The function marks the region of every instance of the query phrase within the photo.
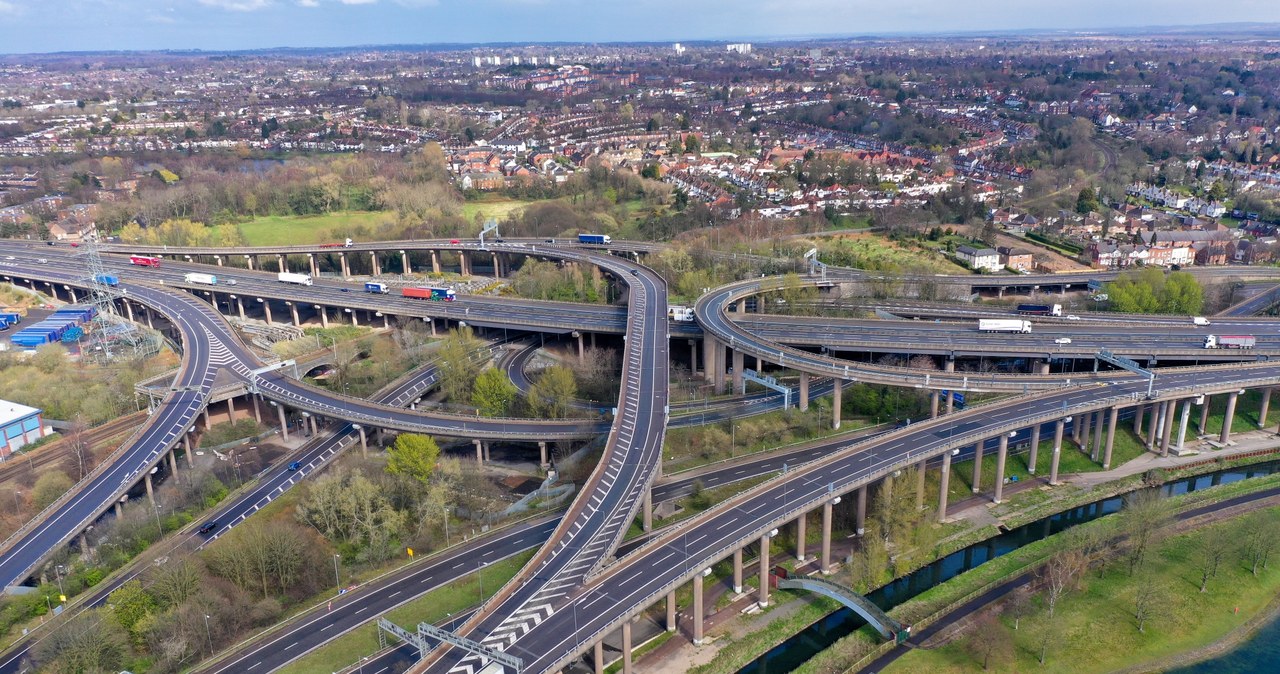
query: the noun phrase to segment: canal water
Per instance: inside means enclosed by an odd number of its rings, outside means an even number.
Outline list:
[[[1118,511],[1123,503],[1123,496],[1117,496],[1074,508],[1025,525],[953,553],[870,593],[868,598],[883,609],[888,610],[951,578],[1028,544],[1078,525]],[[864,621],[850,609],[842,608],[826,616],[741,669],[738,674],[777,674],[791,671],[834,643],[865,625]],[[1280,461],[1270,461],[1252,466],[1225,470],[1168,482],[1159,488],[1165,495],[1180,495],[1219,485],[1280,472]],[[1280,656],[1280,625],[1274,622],[1251,641],[1260,649],[1252,663],[1278,663],[1272,656]],[[1232,671],[1245,672],[1276,671],[1272,669],[1210,669],[1188,669],[1179,671],[1200,673]],[[1216,664],[1217,659],[1204,666]]]
[[[1269,674],[1276,671],[1280,661],[1280,620],[1272,620],[1250,638],[1235,649],[1216,658],[1183,668],[1168,670],[1168,674]]]

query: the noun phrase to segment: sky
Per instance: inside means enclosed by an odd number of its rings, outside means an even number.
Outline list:
[[[1099,29],[1159,25],[1191,25],[1230,22],[1280,22],[1280,0],[1021,0],[791,0],[0,0],[0,54],[72,51],[183,49],[228,50],[280,47],[330,47],[389,44],[568,41],[572,42],[730,40],[903,33],[912,34],[1030,29]]]

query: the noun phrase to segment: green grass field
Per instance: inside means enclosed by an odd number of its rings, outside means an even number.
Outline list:
[[[394,214],[385,212],[349,211],[313,216],[262,216],[239,226],[248,244],[254,246],[263,246],[317,243],[341,239],[328,235],[332,230],[358,226],[374,227],[385,221],[394,221]]]
[[[466,201],[462,207],[462,216],[469,221],[473,221],[478,213],[482,219],[492,218],[502,221],[512,214],[517,213],[533,202],[528,200],[518,200],[486,197],[478,200]]]
[[[1082,591],[1069,593],[1059,605],[1056,618],[1060,636],[1052,641],[1043,667],[1038,663],[1039,635],[1045,621],[1043,608],[1033,599],[1030,616],[1021,620],[1020,629],[1013,631],[1013,621],[1007,614],[1000,617],[1003,632],[1012,643],[1003,656],[990,662],[990,672],[1109,672],[1211,644],[1258,613],[1280,592],[1280,565],[1262,570],[1256,579],[1236,555],[1230,555],[1204,593],[1199,592],[1199,578],[1195,562],[1197,546],[1208,530],[1204,529],[1168,539],[1150,559],[1148,572],[1155,576],[1164,604],[1141,634],[1132,615],[1136,585],[1122,562],[1110,563],[1101,577],[1093,571],[1084,578]],[[914,649],[885,671],[899,674],[911,672],[950,673],[982,671],[982,663],[976,659],[965,638],[934,650]],[[1280,520],[1280,508],[1263,511],[1272,521]],[[1234,521],[1214,526],[1235,526]]]

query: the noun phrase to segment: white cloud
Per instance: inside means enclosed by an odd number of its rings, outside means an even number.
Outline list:
[[[6,0],[0,0],[0,14],[19,14],[19,7],[15,4]]]
[[[320,6],[318,0],[297,0],[297,4],[298,6],[311,8]]]
[[[265,8],[272,4],[272,0],[199,0],[200,4],[213,7],[235,11],[253,11]]]
[[[356,5],[373,4],[377,2],[377,0],[339,0],[340,3],[346,5]]]

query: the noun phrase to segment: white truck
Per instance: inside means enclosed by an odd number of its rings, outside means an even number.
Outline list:
[[[1016,333],[1029,334],[1032,332],[1032,325],[1030,321],[1017,319],[979,319],[978,330],[982,332]]]
[[[188,273],[184,275],[184,282],[194,284],[217,285],[217,278],[215,275],[203,273]]]
[[[286,272],[280,272],[277,277],[279,282],[297,284],[309,286],[313,286],[313,280],[311,276],[307,274],[303,274]]]
[[[693,308],[679,305],[671,305],[668,309],[668,315],[671,320],[679,322],[693,322],[695,317]]]
[[[1251,335],[1209,335],[1205,337],[1204,348],[1209,349],[1253,349],[1256,345],[1256,338]]]

